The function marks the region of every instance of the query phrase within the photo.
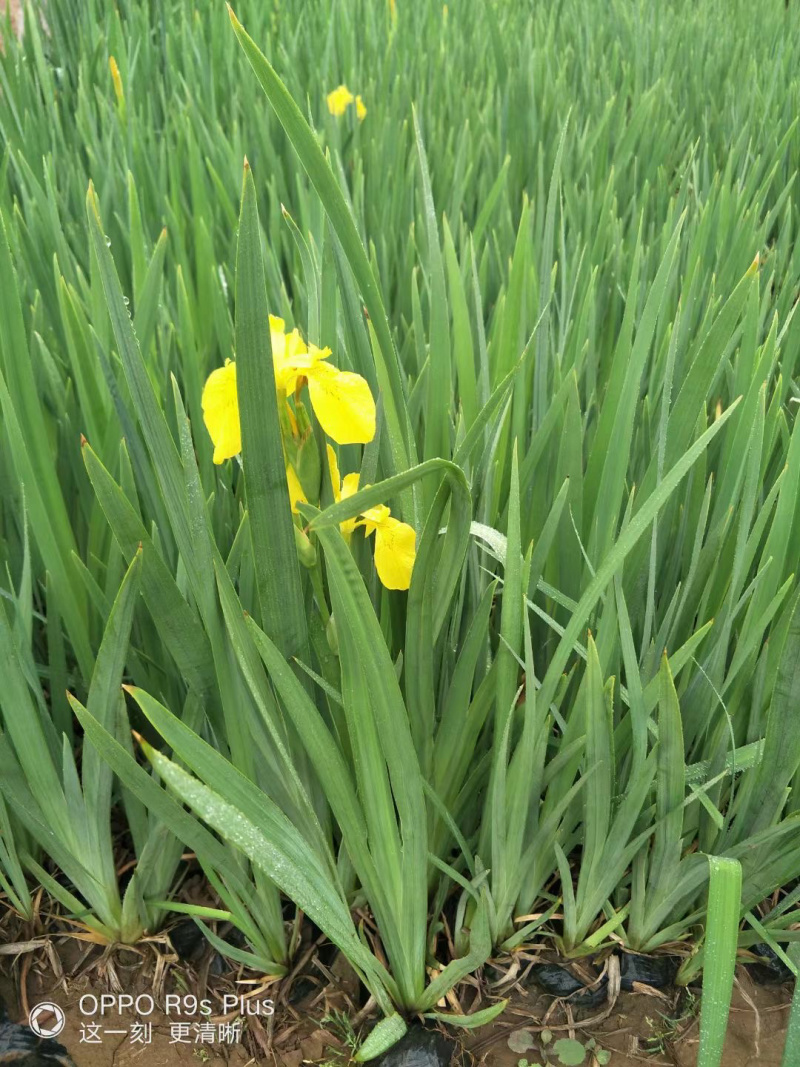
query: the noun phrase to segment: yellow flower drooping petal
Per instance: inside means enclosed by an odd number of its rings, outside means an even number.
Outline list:
[[[213,463],[220,464],[241,452],[241,435],[235,363],[228,361],[224,366],[213,371],[206,381],[201,399],[204,421],[214,446]]]
[[[342,116],[354,99],[353,95],[343,83],[327,95],[327,104],[329,111],[333,116],[338,117]]]
[[[336,503],[347,499],[355,494],[359,487],[359,473],[350,473],[341,481],[336,453],[328,443],[326,447],[334,499]],[[357,524],[356,516],[339,523],[340,531],[348,544]]]
[[[394,590],[407,590],[410,585],[415,556],[416,534],[412,526],[388,516],[376,528],[376,540],[374,558],[376,569],[381,582],[386,588]]]
[[[332,355],[330,348],[320,348],[313,344],[305,345],[296,329],[289,334],[271,333],[276,382],[279,391],[290,395],[303,380],[307,381],[312,407],[325,433],[339,444],[366,443],[374,438],[376,413],[374,401],[367,382],[358,374],[342,371],[325,361]],[[271,320],[271,328],[282,320]]]
[[[356,111],[359,122],[365,118],[368,110],[364,104],[361,96],[357,95],[355,99]]]
[[[416,554],[416,533],[411,526],[392,517],[390,510],[386,505],[380,504],[361,512],[361,518],[354,524],[364,528],[365,536],[369,536],[374,532],[376,537],[374,557],[375,566],[380,580],[386,588],[396,590],[405,590],[409,588]]]
[[[297,515],[298,511],[298,503],[306,503],[308,502],[299,479],[291,464],[287,464],[286,469],[286,474],[292,513]]]
[[[314,412],[325,433],[339,444],[366,443],[374,438],[376,426],[376,408],[368,383],[360,375],[340,370],[320,360],[306,370],[309,394]]]
[[[392,517],[389,507],[381,504],[364,511],[361,518],[355,525],[364,527],[365,536],[369,536],[374,532],[376,537],[374,559],[377,572],[382,583],[386,588],[396,590],[405,590],[409,588],[416,554],[416,533],[411,526]]]

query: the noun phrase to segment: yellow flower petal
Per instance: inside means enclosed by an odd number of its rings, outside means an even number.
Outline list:
[[[338,503],[341,498],[341,480],[338,465],[337,457],[335,451],[329,443],[326,443],[326,450],[332,486],[334,501]]]
[[[376,426],[376,413],[375,404],[367,382],[360,375],[350,372],[344,372],[322,361],[318,361],[305,371],[308,381],[309,394],[314,411],[324,432],[338,444],[367,443],[374,438]]]
[[[279,391],[287,393],[293,392],[298,378],[308,365],[312,365],[315,360],[311,356],[297,329],[287,334],[272,328],[273,322],[283,325],[283,321],[270,316],[271,343],[276,386]]]
[[[343,83],[327,95],[327,105],[330,113],[338,118],[345,113],[346,109],[353,101],[353,95]]]
[[[304,377],[310,377],[319,362],[328,358],[331,354],[330,348],[321,349],[313,344],[307,347],[296,330],[285,337],[285,349],[276,366],[276,381],[279,387],[290,393],[295,389],[298,379]]]
[[[360,477],[358,473],[352,473],[345,476],[342,483],[341,494],[341,499],[345,500],[354,495],[359,490],[359,479]]]
[[[366,537],[375,532],[376,538],[374,556],[375,566],[382,584],[389,589],[404,590],[409,588],[416,552],[416,533],[411,526],[392,517],[390,510],[386,505],[380,504],[363,512],[360,519],[355,525],[364,527]]]
[[[341,481],[336,453],[330,444],[326,444],[326,448],[331,478],[333,493],[335,502],[349,498],[357,492],[359,487],[359,473],[350,473]],[[352,534],[356,527],[357,522],[355,516],[340,523],[340,530],[345,539],[349,543]]]
[[[377,526],[374,559],[377,572],[381,582],[387,589],[404,590],[409,589],[415,557],[416,534],[413,528],[407,524],[390,517]]]
[[[292,513],[297,515],[298,511],[297,505],[299,502],[306,503],[308,502],[296,473],[291,465],[287,463],[286,470],[286,474]]]
[[[369,536],[390,517],[390,509],[385,505],[381,504],[367,510],[362,513],[362,519],[356,524],[364,527],[365,531],[365,536]]]
[[[341,499],[344,500],[352,496],[358,491],[359,485],[359,475],[357,472],[346,475],[342,483],[341,494]],[[355,516],[340,523],[340,531],[348,544],[357,524],[357,520]]]
[[[309,343],[306,351],[310,366],[315,365],[321,361],[329,358],[331,354],[331,349],[328,347],[320,348],[312,343]]]
[[[201,399],[204,421],[214,446],[213,462],[217,465],[241,453],[241,433],[236,378],[236,364],[228,361],[226,365],[213,371],[206,381]]]
[[[367,109],[364,104],[361,96],[357,94],[355,101],[357,116],[359,121],[363,121],[367,113]]]

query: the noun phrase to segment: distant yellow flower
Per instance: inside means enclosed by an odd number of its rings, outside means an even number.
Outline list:
[[[347,474],[342,481],[339,471],[337,458],[334,450],[329,443],[326,447],[334,499],[336,503],[351,497],[359,490],[359,473]],[[348,543],[356,526],[356,517],[340,522],[340,530],[343,536]]]
[[[109,56],[109,67],[111,74],[116,97],[118,102],[122,103],[124,96],[122,81],[118,66],[114,56]]]
[[[346,85],[342,84],[327,95],[327,105],[330,113],[336,117],[340,117],[344,115],[350,105],[355,104],[356,112],[359,121],[363,121],[367,113],[367,109],[360,95],[354,97]]]
[[[389,7],[390,17],[393,25],[396,25],[397,19],[397,9],[396,0],[389,0]]]
[[[336,117],[342,116],[345,112],[347,108],[354,100],[353,94],[349,90],[343,83],[327,95],[327,105],[330,113]]]
[[[213,462],[219,464],[241,453],[241,433],[236,378],[236,364],[227,359],[225,365],[213,371],[206,381],[202,396],[202,410],[205,424],[214,445]]]
[[[364,512],[361,521],[356,524],[364,527],[366,537],[374,532],[376,536],[374,559],[377,572],[381,582],[386,588],[396,590],[405,590],[409,588],[415,559],[416,533],[411,526],[392,517],[389,508],[385,505],[379,505]]]

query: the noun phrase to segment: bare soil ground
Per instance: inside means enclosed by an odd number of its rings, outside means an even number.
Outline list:
[[[67,938],[42,940],[35,949],[17,954],[3,949],[0,935],[0,993],[12,1018],[23,1021],[33,1006],[45,1000],[58,1004],[66,1012],[66,1026],[58,1039],[68,1049],[78,1067],[186,1067],[199,1064],[242,1066],[261,1064],[284,1067],[326,1063],[339,1067],[347,1063],[341,1032],[330,1020],[330,1011],[340,1011],[352,1018],[360,1004],[353,976],[335,964],[329,969],[313,955],[291,1001],[282,998],[280,986],[258,987],[243,974],[209,975],[208,959],[191,967],[179,963],[164,939],[155,939],[136,954],[126,950],[111,952]],[[464,1067],[517,1067],[521,1056],[508,1046],[510,1032],[528,1028],[537,1042],[543,1025],[551,1030],[555,1038],[570,1036],[611,1052],[610,1067],[644,1064],[653,1067],[695,1067],[697,1056],[699,999],[685,992],[621,994],[610,1014],[595,1008],[587,1021],[534,989],[516,991],[504,1013],[494,1025],[465,1034]],[[722,1067],[780,1067],[791,993],[787,986],[758,986],[739,968]],[[221,1016],[222,996],[232,991],[276,1000],[274,1016],[248,1018],[241,1034],[224,1030],[238,1015]],[[115,992],[153,995],[157,1007],[151,1014],[111,1009],[101,1016],[85,998]],[[211,1017],[164,1010],[166,993],[207,997],[213,1007]],[[530,1062],[546,1063],[539,1045],[524,1053]],[[588,1054],[585,1067],[596,1067]]]
[[[695,1067],[697,1060],[699,1017],[699,997],[694,1011],[689,1011],[675,991],[666,1000],[643,993],[621,994],[611,1015],[600,1023],[583,1030],[552,1029],[555,1038],[571,1035],[582,1041],[594,1038],[597,1048],[611,1051],[610,1067],[631,1067],[644,1064],[650,1067]],[[781,1067],[791,994],[787,987],[756,987],[740,969],[734,994],[722,1065],[726,1067]],[[479,1030],[475,1040],[477,1062],[495,1067],[516,1067],[521,1055],[508,1048],[508,1034],[514,1028],[539,1025],[552,999],[534,995],[530,1003],[517,997],[495,1026]],[[534,1049],[524,1055],[532,1062],[543,1062]],[[553,1013],[552,1023],[564,1025],[564,1014]],[[586,1067],[595,1067],[587,1054]]]

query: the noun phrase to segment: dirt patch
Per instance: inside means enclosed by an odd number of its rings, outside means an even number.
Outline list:
[[[307,992],[287,1004],[277,986],[257,986],[254,979],[237,971],[212,980],[207,971],[164,965],[165,956],[153,951],[152,959],[137,958],[127,951],[110,953],[69,940],[23,957],[0,959],[7,972],[0,976],[0,994],[12,1019],[25,1020],[29,1010],[42,1001],[52,1001],[65,1011],[66,1025],[58,1037],[79,1067],[182,1067],[196,1064],[285,1067],[332,1062],[345,1065],[343,1030],[331,1022],[331,1012],[351,1020],[357,1009],[357,996],[335,963],[329,969],[317,959],[298,982]],[[530,1063],[545,1063],[538,1037],[544,1025],[552,1031],[553,1039],[574,1038],[611,1054],[609,1066],[695,1067],[699,1032],[699,998],[687,992],[621,994],[607,1019],[602,1008],[570,1016],[562,1003],[533,989],[516,989],[504,1014],[494,1025],[464,1035],[468,1047],[463,1058],[464,1067],[517,1067],[524,1055]],[[758,986],[739,968],[722,1067],[781,1067],[791,994],[787,986]],[[252,1005],[273,998],[275,1013],[240,1016],[239,1010],[223,1012],[223,996],[242,992]],[[535,1045],[524,1054],[509,1047],[509,1033],[529,1029]],[[114,996],[114,992],[149,998],[118,1010],[118,1000],[99,1001],[101,996]],[[587,1054],[586,1067],[596,1067]]]
[[[563,1012],[555,1011],[546,1019],[554,1039],[569,1036],[588,1044],[593,1039],[597,1048],[611,1052],[609,1067],[624,1067],[645,1064],[655,1067],[696,1067],[699,1033],[699,997],[694,1004],[692,996],[673,991],[667,996],[642,993],[621,994],[609,1018],[585,1029],[580,1027],[580,1015],[575,1016],[576,1029],[572,1031]],[[787,987],[756,986],[740,968],[733,999],[722,1063],[723,1067],[781,1067],[791,996]],[[541,1026],[553,999],[531,992],[527,997],[515,996],[506,1012],[494,1026],[480,1030],[471,1043],[477,1064],[495,1067],[516,1067],[523,1055],[532,1063],[542,1062],[538,1034],[533,1034],[538,1044],[523,1054],[512,1050],[507,1041],[512,1030]],[[587,1054],[587,1067],[593,1062]]]
[[[312,967],[295,981],[290,994],[274,980],[265,980],[239,968],[213,973],[221,959],[208,949],[194,966],[179,961],[163,936],[140,943],[135,949],[105,949],[70,938],[40,938],[33,942],[7,942],[0,956],[0,999],[12,1021],[27,1025],[30,1012],[43,1002],[53,1004],[64,1013],[64,1027],[53,1039],[65,1047],[78,1067],[161,1067],[204,1064],[221,1065],[269,1064],[273,1067],[292,1067],[323,1061],[327,1049],[341,1046],[336,1034],[322,1028],[322,1019],[335,1010],[350,1018],[356,1011],[345,990],[352,973],[338,977],[336,965],[322,975]],[[48,1027],[59,1020],[50,1013],[40,1020]]]
[[[81,997],[99,998],[100,992],[78,992],[66,997],[61,989],[47,991],[32,990],[31,1007],[46,1000],[63,1009],[66,1019],[64,1029],[55,1039],[69,1051],[77,1067],[132,1067],[133,1063],[145,1067],[169,1067],[173,1064],[243,1064],[252,1060],[239,1040],[229,1046],[209,1043],[210,1027],[206,1026],[204,1032],[191,1025],[198,1020],[191,1017],[166,1015],[163,1011],[141,1012],[108,1010],[103,1014],[92,1010],[92,1001],[81,1003]],[[23,1022],[25,1018],[12,994],[16,993],[10,983],[4,982],[0,989],[12,1019]]]
[[[59,1037],[79,1067],[186,1067],[199,1064],[226,1065],[270,1064],[276,1067],[299,1067],[303,1064],[318,1064],[330,1058],[331,1032],[320,1028],[318,1019],[276,1015],[270,1035],[271,1050],[252,1048],[252,1032],[247,1024],[236,1041],[226,1046],[208,1036],[215,1027],[217,1039],[223,1025],[218,1018],[204,1020],[156,1011],[147,1015],[128,1011],[103,1017],[87,1015],[78,998],[59,999],[58,990],[49,996],[66,1010],[66,1028]],[[631,1067],[635,1064],[648,1064],[652,1067],[694,1067],[697,1057],[698,1023],[696,1015],[686,1019],[673,1030],[672,1019],[681,1012],[678,1006],[643,994],[622,994],[612,1015],[596,1027],[572,1032],[582,1043],[594,1039],[595,1047],[612,1053],[608,1067]],[[789,999],[787,990],[751,987],[735,992],[722,1067],[780,1067],[788,1019]],[[479,1050],[463,1062],[494,1067],[516,1067],[522,1055],[507,1046],[510,1021],[518,1028],[540,1024],[548,1005],[538,996],[528,1005],[517,998],[493,1033],[485,1028],[472,1037]],[[560,1016],[551,1016],[554,1040],[571,1035]],[[525,1055],[533,1062],[540,1062],[535,1048]],[[86,1036],[93,1034],[97,1043],[87,1043]],[[91,1028],[99,1022],[99,1031]]]
[[[64,1029],[55,1039],[68,1050],[77,1067],[195,1067],[199,1064],[222,1065],[270,1064],[276,1067],[300,1067],[300,1063],[319,1063],[324,1057],[326,1048],[337,1043],[334,1035],[321,1029],[318,1023],[293,1011],[278,1011],[270,1024],[263,1016],[257,1024],[251,1019],[243,1021],[235,1014],[227,1017],[184,1012],[173,1007],[167,1015],[162,1005],[150,1011],[148,1004],[140,1011],[108,1007],[103,1015],[93,1003],[102,993],[89,990],[66,997],[58,989],[42,994],[42,998],[63,1008],[66,1018]],[[13,990],[7,981],[0,988],[13,1019],[23,1022],[25,1018],[11,997]],[[31,1003],[32,1007],[41,1002],[38,993]]]

